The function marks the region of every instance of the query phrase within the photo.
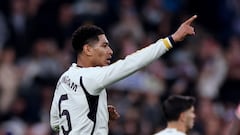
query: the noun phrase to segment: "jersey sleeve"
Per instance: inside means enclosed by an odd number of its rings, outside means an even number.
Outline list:
[[[89,83],[93,82],[98,85],[88,85],[86,86],[90,93],[99,93],[102,89],[111,84],[124,78],[128,76],[147,65],[153,61],[157,59],[172,47],[172,44],[168,37],[164,39],[161,39],[154,43],[130,55],[128,55],[125,59],[119,60],[116,62],[108,66],[94,68],[94,78],[88,79],[90,78],[84,78],[86,79],[82,81],[84,81],[89,84]]]
[[[50,125],[52,129],[53,130],[57,132],[59,131],[59,116],[58,112],[57,103],[55,99],[56,96],[55,95],[51,106],[50,113]]]

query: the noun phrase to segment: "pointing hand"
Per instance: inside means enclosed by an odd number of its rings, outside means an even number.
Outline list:
[[[175,42],[182,41],[186,36],[191,35],[195,35],[194,27],[192,26],[191,25],[193,21],[197,18],[197,15],[195,15],[193,16],[181,24],[179,28],[177,30],[172,36],[172,37]]]

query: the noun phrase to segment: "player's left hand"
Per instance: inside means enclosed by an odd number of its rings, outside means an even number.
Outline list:
[[[119,118],[120,116],[116,109],[113,105],[108,105],[109,119],[110,120],[115,120]]]

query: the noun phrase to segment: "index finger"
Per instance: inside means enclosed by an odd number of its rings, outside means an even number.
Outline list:
[[[195,15],[193,16],[184,22],[186,24],[190,25],[197,17],[197,15]]]

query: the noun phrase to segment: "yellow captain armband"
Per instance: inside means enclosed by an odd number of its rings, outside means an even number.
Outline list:
[[[171,49],[172,47],[172,45],[169,39],[170,38],[166,38],[162,39],[162,40],[164,44],[167,49]]]

